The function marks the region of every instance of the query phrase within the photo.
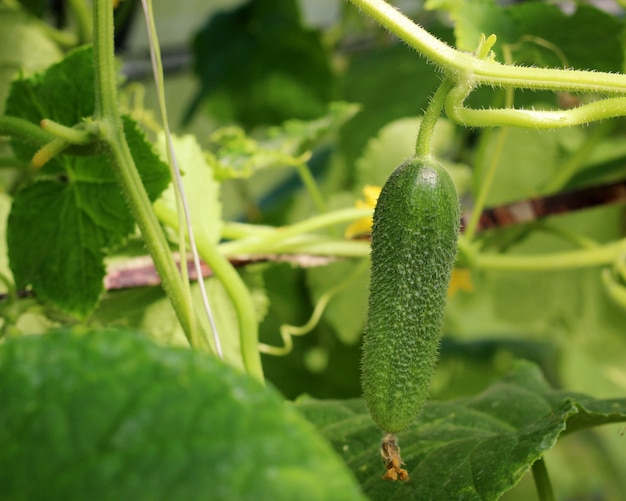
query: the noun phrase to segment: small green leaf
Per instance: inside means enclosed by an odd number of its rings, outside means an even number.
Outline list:
[[[379,452],[381,433],[372,422],[363,400],[329,401],[300,400],[296,406],[331,442],[357,476],[365,493],[373,500],[408,499],[418,500],[457,499],[495,500],[514,486],[544,452],[550,449],[563,433],[615,422],[626,421],[626,399],[596,400],[583,395],[550,389],[537,367],[521,361],[510,374],[475,397],[442,402],[430,401],[424,408],[411,427],[399,435],[402,458],[410,475],[410,481],[393,483],[380,479],[385,470]]]
[[[315,430],[275,392],[212,357],[184,349],[160,347],[140,336],[122,330],[59,332],[13,339],[0,346],[0,399],[4,408],[0,416],[0,491],[6,499],[121,500],[279,500],[363,500],[350,473]]]

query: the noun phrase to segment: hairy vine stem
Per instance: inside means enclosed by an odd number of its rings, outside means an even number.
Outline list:
[[[605,72],[527,67],[499,63],[486,55],[496,39],[493,35],[486,39],[485,46],[474,54],[459,51],[442,42],[383,0],[349,0],[378,22],[442,69],[455,83],[446,100],[446,113],[455,121],[465,126],[486,127],[507,125],[521,127],[544,128],[567,127],[626,114],[626,98],[621,96],[606,98],[568,110],[548,111],[507,108],[501,109],[472,109],[464,107],[464,101],[476,87],[483,85],[525,89],[563,91],[583,91],[598,94],[626,95],[626,75]]]
[[[95,119],[100,140],[106,145],[112,166],[115,171],[132,213],[140,229],[149,252],[162,279],[163,287],[171,302],[190,344],[196,348],[209,349],[205,337],[196,333],[199,326],[192,307],[186,301],[185,287],[170,251],[168,243],[157,219],[138,172],[125,137],[121,117],[118,110],[113,35],[113,7],[112,0],[98,0],[93,4],[94,20],[94,34],[95,94],[96,98]]]

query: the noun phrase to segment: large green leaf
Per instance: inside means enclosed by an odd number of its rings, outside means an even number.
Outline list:
[[[108,251],[121,243],[134,229],[134,223],[114,172],[105,155],[81,156],[60,155],[54,158],[44,166],[37,180],[16,195],[8,223],[7,238],[11,267],[18,287],[32,286],[39,298],[50,300],[62,310],[81,316],[86,315],[95,305],[103,289],[102,281],[105,273],[103,259]],[[7,104],[7,113],[37,123],[45,117],[71,127],[92,114],[94,109],[93,72],[93,57],[91,48],[82,48],[71,53],[60,63],[52,66],[44,73],[14,82]],[[135,122],[124,116],[124,131],[132,154],[149,197],[154,200],[169,183],[169,170],[154,152]],[[31,145],[14,142],[16,154],[28,161],[35,152]]]
[[[338,401],[317,401],[304,399],[298,402],[298,408],[331,442],[357,476],[365,493],[373,500],[407,499],[424,500],[444,499],[489,500],[498,498],[517,483],[535,461],[551,448],[562,434],[608,423],[626,421],[626,399],[596,400],[584,395],[552,390],[536,367],[528,363],[519,363],[510,374],[474,397],[442,402],[431,401],[424,408],[411,427],[399,435],[402,456],[410,476],[409,482],[389,482],[381,479],[384,470],[379,451],[381,434],[372,421],[362,400]]]
[[[201,500],[352,500],[363,499],[348,470],[314,429],[273,391],[210,356],[182,349],[160,347],[138,335],[122,330],[61,332],[10,340],[0,347],[0,490],[4,499],[27,500]]]

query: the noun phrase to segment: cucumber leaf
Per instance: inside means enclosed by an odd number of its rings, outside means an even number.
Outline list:
[[[38,297],[50,301],[63,311],[83,317],[93,309],[103,291],[104,266],[103,259],[109,251],[122,243],[136,228],[115,174],[104,154],[88,156],[59,155],[47,163],[36,180],[16,195],[8,222],[7,235],[10,263],[17,287],[32,286]],[[93,71],[93,53],[89,47],[72,51],[62,62],[52,66],[44,73],[14,82],[7,103],[7,114],[37,123],[45,117],[68,126],[73,126],[94,112]],[[156,154],[134,121],[124,116],[124,129],[130,149],[150,199],[154,201],[169,183],[169,170]],[[13,146],[17,155],[27,162],[35,152],[32,146],[14,141]]]
[[[474,397],[427,403],[413,425],[399,435],[402,457],[411,478],[406,482],[389,482],[381,479],[384,470],[379,451],[381,433],[372,421],[363,400],[333,401],[317,401],[305,398],[297,402],[297,407],[335,447],[355,473],[365,493],[373,500],[408,499],[421,500],[444,499],[468,499],[485,500],[496,499],[517,484],[533,463],[555,444],[558,438],[564,434],[603,424],[626,421],[626,399],[596,400],[585,395],[550,389],[537,367],[527,362],[519,362],[511,373]]]
[[[266,499],[279,500],[359,500],[364,499],[349,472],[327,444],[303,418],[274,391],[212,357],[186,349],[161,347],[136,334],[118,330],[88,331],[83,329],[12,339],[0,346],[0,399],[4,405],[0,418],[0,492],[8,499],[118,500],[122,499],[145,500],[161,499],[190,501],[203,499],[226,500]]]

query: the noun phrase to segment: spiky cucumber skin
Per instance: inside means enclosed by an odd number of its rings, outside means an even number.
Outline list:
[[[362,385],[365,399],[374,422],[385,432],[398,433],[407,427],[415,418],[426,399],[438,356],[441,327],[451,272],[455,259],[460,218],[460,208],[456,189],[446,170],[434,160],[412,157],[395,169],[382,189],[374,214],[371,248],[371,272],[368,316],[364,335],[362,359]]]

